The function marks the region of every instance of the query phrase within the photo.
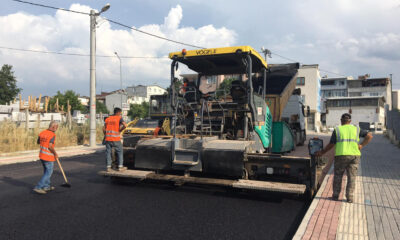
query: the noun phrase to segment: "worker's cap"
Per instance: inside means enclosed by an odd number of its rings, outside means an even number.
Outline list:
[[[345,121],[350,120],[351,120],[351,115],[347,113],[346,113],[341,116],[341,120],[347,120]]]

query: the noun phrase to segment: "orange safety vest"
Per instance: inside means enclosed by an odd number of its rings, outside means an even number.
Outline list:
[[[115,115],[108,117],[105,121],[106,127],[106,131],[105,140],[108,141],[120,141],[120,124],[121,116],[113,116]]]
[[[50,152],[49,147],[50,142],[53,137],[55,138],[55,133],[47,129],[47,130],[42,131],[39,135],[40,147],[39,157],[41,160],[48,161],[55,161],[55,159],[54,154]],[[54,148],[55,142],[55,141],[54,141],[53,146]]]

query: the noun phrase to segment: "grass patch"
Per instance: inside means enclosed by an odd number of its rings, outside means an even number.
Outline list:
[[[10,121],[4,121],[0,123],[0,153],[5,153],[38,149],[37,139],[40,132],[45,130],[37,127],[26,131],[24,126],[19,126],[15,123]],[[56,150],[58,146],[59,147],[75,146],[89,143],[89,131],[90,129],[88,124],[82,125],[73,124],[71,131],[66,124],[61,123],[56,133]],[[103,138],[102,125],[97,125],[97,129],[96,142],[100,144]]]

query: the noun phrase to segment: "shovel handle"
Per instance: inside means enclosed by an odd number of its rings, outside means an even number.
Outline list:
[[[56,160],[60,169],[66,183],[68,183],[68,181],[65,174],[60,162],[57,156]]]

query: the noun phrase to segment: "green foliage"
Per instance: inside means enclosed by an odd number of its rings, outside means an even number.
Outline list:
[[[105,104],[96,100],[96,113],[104,113],[109,114],[109,112]]]
[[[228,95],[230,94],[230,90],[232,86],[232,82],[236,79],[234,78],[226,78],[228,79],[224,79],[224,80],[219,86],[216,94],[218,98],[221,97],[223,97],[225,94]]]
[[[175,87],[176,93],[180,93],[179,92],[183,84],[183,80],[175,78]],[[171,89],[171,86],[166,89],[168,94],[169,92],[170,94]]]
[[[128,112],[128,116],[132,119],[136,118],[137,117],[141,119],[145,118],[149,116],[149,103],[147,102],[142,102],[142,104],[132,104],[130,105],[130,109]]]
[[[6,65],[3,65],[0,71],[0,104],[5,104],[13,100],[21,92],[21,88],[18,88],[16,84],[16,79],[12,70],[12,66],[10,65],[4,64]]]
[[[81,104],[78,98],[78,94],[77,94],[72,90],[68,90],[63,93],[62,94],[59,90],[57,93],[57,94],[50,99],[50,105],[52,110],[53,108],[57,98],[59,102],[59,107],[64,106],[64,111],[67,111],[67,104],[69,99],[69,103],[71,106],[71,112],[73,112],[75,110],[79,110],[83,112],[87,111],[86,110],[85,107]]]

